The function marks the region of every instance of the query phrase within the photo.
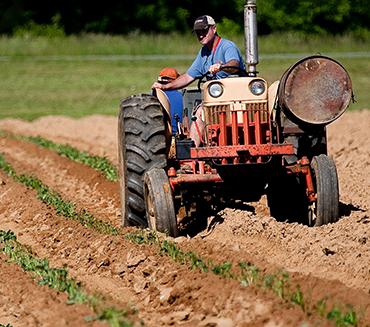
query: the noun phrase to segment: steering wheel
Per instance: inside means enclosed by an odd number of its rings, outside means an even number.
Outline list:
[[[198,89],[200,93],[201,91],[201,84],[202,84],[206,82],[205,77],[209,75],[213,75],[208,71],[200,77],[198,79]],[[223,66],[221,65],[220,69],[226,68],[237,69],[237,73],[241,72],[245,73],[246,76],[248,76],[248,74],[245,69],[241,68],[237,66]]]

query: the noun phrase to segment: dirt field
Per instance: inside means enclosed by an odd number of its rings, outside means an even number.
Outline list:
[[[99,291],[112,298],[115,307],[123,309],[129,300],[137,306],[138,316],[146,326],[256,326],[334,326],[332,322],[322,319],[315,309],[318,302],[328,295],[328,306],[351,304],[365,317],[366,325],[370,325],[370,216],[370,127],[370,110],[357,112],[347,112],[328,128],[328,151],[337,164],[340,187],[340,219],[337,223],[317,228],[279,222],[271,217],[264,197],[259,203],[251,203],[244,209],[228,208],[219,213],[215,228],[209,234],[206,230],[191,238],[182,236],[175,240],[184,251],[192,250],[206,258],[212,258],[214,263],[228,261],[236,265],[239,261],[252,262],[264,273],[278,272],[283,267],[292,279],[292,284],[299,283],[313,313],[309,318],[298,306],[287,306],[274,293],[255,287],[245,287],[235,280],[229,280],[207,273],[197,272],[157,254],[158,249],[152,246],[133,244],[122,237],[102,235],[69,219],[61,217],[36,198],[36,191],[14,181],[1,170],[0,175],[0,225],[2,230],[12,229],[20,242],[30,245],[39,258],[48,258],[51,266],[62,268],[65,263],[70,275],[82,282],[90,292]],[[49,187],[103,221],[109,221],[116,226],[120,226],[119,182],[109,182],[94,170],[32,144],[10,139],[0,138],[0,148],[5,158],[19,174],[34,174]],[[103,322],[86,322],[84,317],[95,315],[83,305],[66,305],[67,295],[37,284],[29,274],[13,263],[5,263],[6,257],[0,253],[0,264],[2,275],[0,286],[0,324],[16,326],[104,326]],[[57,143],[65,143],[94,155],[109,156],[109,160],[117,164],[117,117],[92,116],[77,120],[65,117],[42,117],[32,123],[11,119],[0,120],[0,129],[28,136],[41,136]]]

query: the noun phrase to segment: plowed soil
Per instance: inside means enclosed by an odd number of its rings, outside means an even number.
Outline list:
[[[206,217],[209,228],[201,231],[194,237],[183,235],[174,240],[182,250],[194,252],[219,264],[229,260],[235,267],[239,261],[251,262],[264,273],[272,273],[284,268],[292,279],[292,285],[299,283],[306,300],[306,308],[312,308],[312,315],[308,317],[298,306],[289,306],[273,293],[256,287],[244,287],[238,282],[208,273],[200,273],[158,254],[158,247],[134,244],[122,237],[102,235],[67,218],[61,217],[36,198],[36,191],[14,181],[1,170],[0,175],[0,225],[2,230],[12,229],[20,242],[29,245],[39,258],[48,258],[51,266],[61,268],[65,264],[69,274],[83,283],[89,292],[99,291],[110,298],[116,307],[122,309],[131,301],[138,309],[138,318],[147,326],[168,326],[173,325],[196,326],[334,326],[333,322],[323,319],[315,310],[318,302],[328,296],[328,306],[352,304],[363,317],[364,325],[370,325],[370,223],[370,127],[370,110],[355,111],[348,111],[328,127],[328,153],[334,158],[338,170],[340,190],[340,217],[339,222],[320,227],[309,227],[295,223],[278,222],[270,216],[265,197],[242,208],[226,208],[214,217]],[[120,226],[119,183],[107,181],[99,172],[30,143],[0,137],[0,150],[18,174],[33,174],[52,189],[60,193],[64,200],[69,200],[101,220]],[[85,317],[94,315],[90,309],[78,304],[67,306],[67,295],[37,284],[29,274],[13,263],[7,263],[5,254],[0,254],[0,265],[2,276],[0,284],[0,324],[16,326],[104,326],[104,322],[85,322]],[[65,143],[94,155],[105,156],[117,166],[117,118],[96,115],[79,119],[51,116],[41,118],[31,123],[13,119],[0,120],[0,129],[26,136],[41,136],[56,143]]]

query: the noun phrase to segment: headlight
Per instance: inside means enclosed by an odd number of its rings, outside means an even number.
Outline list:
[[[258,96],[259,95],[263,94],[265,91],[265,85],[263,81],[261,80],[255,80],[251,82],[249,86],[251,93]]]
[[[208,91],[210,95],[211,96],[215,98],[220,97],[223,93],[223,85],[220,83],[216,82],[214,83],[213,83],[209,86]]]

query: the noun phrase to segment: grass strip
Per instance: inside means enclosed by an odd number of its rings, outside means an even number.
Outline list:
[[[282,299],[288,305],[298,305],[308,316],[312,315],[313,305],[306,305],[303,292],[299,289],[301,285],[297,284],[294,291],[291,291],[290,276],[282,269],[278,274],[266,275],[260,276],[258,268],[254,267],[253,263],[238,262],[239,273],[235,273],[231,263],[227,261],[221,264],[213,264],[212,259],[205,260],[202,256],[198,256],[194,251],[184,252],[173,242],[169,241],[155,231],[146,230],[136,231],[129,231],[123,234],[120,230],[108,223],[104,223],[93,216],[87,214],[83,208],[78,212],[75,204],[68,201],[63,201],[58,193],[54,191],[50,191],[48,187],[43,185],[41,181],[34,176],[16,175],[16,171],[5,161],[3,153],[0,153],[0,169],[2,169],[16,181],[23,183],[28,187],[32,187],[38,191],[37,198],[45,203],[49,206],[52,205],[56,208],[58,214],[80,222],[83,226],[88,227],[103,234],[116,235],[122,235],[128,240],[138,244],[145,244],[151,246],[159,246],[158,254],[167,256],[176,262],[187,265],[192,269],[207,273],[209,272],[222,277],[239,281],[244,286],[256,285],[262,289],[272,291]],[[344,307],[338,302],[329,312],[326,305],[327,297],[317,303],[318,313],[322,317],[334,321],[336,326],[341,327],[358,325],[358,315],[351,304]],[[307,301],[309,304],[313,301]]]
[[[80,151],[72,147],[67,144],[57,144],[50,141],[39,136],[35,137],[26,137],[22,135],[18,134],[11,134],[4,131],[0,129],[0,135],[4,137],[24,141],[30,142],[36,144],[42,148],[44,148],[57,151],[58,154],[62,156],[70,159],[73,161],[87,165],[102,173],[108,180],[114,181],[118,181],[118,175],[117,171],[116,166],[108,161],[106,156],[102,158],[98,156],[93,156],[84,151]]]
[[[57,292],[66,292],[68,296],[67,304],[70,305],[75,303],[79,303],[87,306],[92,309],[96,316],[94,317],[86,317],[85,320],[90,321],[99,320],[107,322],[111,327],[130,327],[135,326],[135,322],[131,321],[129,315],[136,315],[137,311],[128,304],[124,310],[117,310],[116,308],[107,306],[105,304],[107,300],[101,293],[96,293],[92,295],[87,295],[81,283],[74,278],[68,278],[68,270],[50,267],[48,259],[43,259],[33,256],[31,248],[18,242],[15,234],[10,230],[5,231],[0,230],[0,242],[3,246],[0,250],[10,258],[7,263],[13,262],[21,266],[23,270],[34,274],[38,280],[38,284],[49,286],[49,288],[57,288]],[[144,326],[141,321],[140,326]]]

